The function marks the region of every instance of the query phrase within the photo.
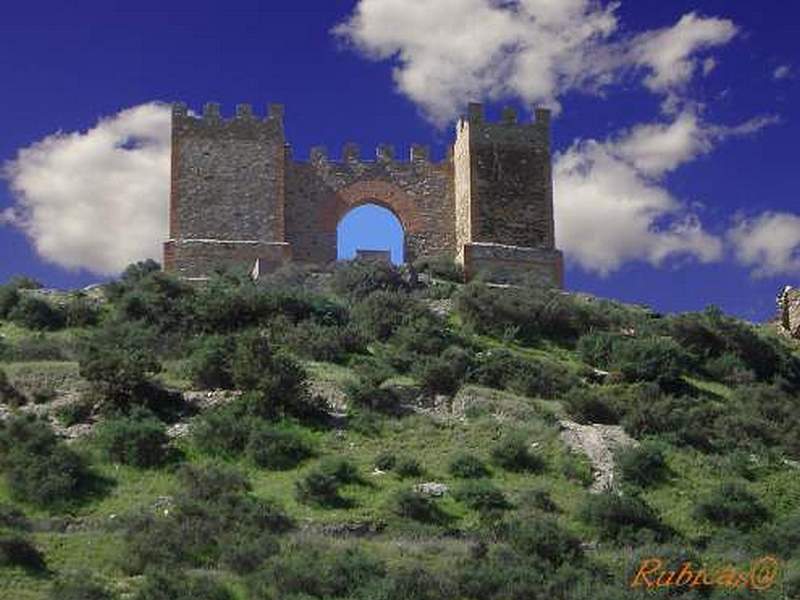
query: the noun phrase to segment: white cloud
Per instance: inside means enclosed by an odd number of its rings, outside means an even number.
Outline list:
[[[789,78],[792,76],[792,67],[789,65],[781,65],[776,68],[773,72],[773,78],[776,80],[781,80]]]
[[[398,90],[417,104],[431,120],[441,125],[453,119],[468,100],[509,98],[559,108],[559,96],[571,90],[600,93],[630,70],[645,70],[644,85],[652,91],[672,97],[679,93],[701,64],[706,75],[717,65],[713,57],[698,57],[699,52],[728,43],[736,34],[736,27],[730,20],[702,17],[692,13],[683,16],[675,25],[626,38],[619,34],[621,27],[616,13],[618,2],[602,3],[596,0],[439,0],[360,0],[351,16],[333,31],[372,60],[395,60],[394,77]]]
[[[767,212],[753,218],[740,218],[728,233],[728,240],[734,250],[735,256],[739,263],[751,269],[752,275],[759,278],[785,275],[790,276],[800,275],[800,215],[781,212]]]
[[[100,120],[94,127],[85,132],[57,133],[18,151],[16,158],[5,165],[3,172],[16,199],[16,207],[5,212],[2,221],[17,226],[27,233],[41,257],[60,266],[73,269],[84,268],[99,274],[116,274],[132,261],[160,257],[160,245],[167,233],[167,206],[169,190],[170,112],[167,106],[156,102],[137,106]]]

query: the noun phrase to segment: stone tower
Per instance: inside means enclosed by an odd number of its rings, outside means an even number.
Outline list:
[[[282,106],[270,105],[265,118],[256,117],[249,105],[239,105],[233,118],[223,119],[217,104],[207,104],[201,117],[190,115],[185,104],[173,106],[170,238],[164,245],[164,268],[188,279],[205,279],[217,268],[235,264],[265,272],[289,260],[323,265],[336,259],[336,225],[350,209],[372,202],[393,211],[403,227],[407,263],[425,257],[448,256],[462,264],[468,278],[485,271],[492,279],[504,280],[523,272],[541,280],[543,285],[562,286],[562,256],[555,248],[550,163],[549,112],[537,109],[535,123],[518,123],[514,111],[506,109],[500,122],[486,122],[480,104],[469,104],[468,116],[459,120],[454,147],[444,161],[432,162],[425,147],[413,144],[407,160],[397,160],[392,146],[380,144],[373,160],[363,160],[356,145],[348,142],[338,160],[329,158],[324,148],[314,148],[308,161],[295,160],[284,137]]]

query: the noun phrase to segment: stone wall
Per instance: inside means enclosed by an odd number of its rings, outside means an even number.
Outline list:
[[[800,339],[800,289],[794,288],[790,286],[786,286],[779,295],[777,300],[779,312],[779,324],[785,332],[789,334],[796,339]]]
[[[263,271],[289,260],[324,265],[337,259],[337,226],[347,212],[363,204],[373,203],[391,210],[403,226],[406,262],[433,256],[453,256],[470,276],[480,271],[534,271],[544,280],[561,285],[561,254],[555,250],[549,140],[549,112],[538,110],[535,123],[518,123],[514,112],[506,109],[499,123],[486,123],[481,105],[471,103],[468,116],[459,122],[454,146],[444,161],[432,162],[425,146],[412,146],[407,160],[396,160],[392,146],[380,145],[373,160],[362,160],[357,145],[347,144],[338,159],[329,158],[323,148],[313,149],[308,160],[295,160],[284,138],[282,106],[271,105],[266,118],[255,117],[249,105],[239,105],[234,118],[223,119],[216,104],[207,104],[201,119],[189,114],[185,104],[173,108],[170,238],[164,245],[164,268],[188,278],[203,278],[219,266],[244,263]]]

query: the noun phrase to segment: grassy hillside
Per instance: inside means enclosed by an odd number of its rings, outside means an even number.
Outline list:
[[[422,281],[388,267],[349,263],[326,275],[291,268],[257,283],[226,273],[202,287],[189,287],[142,262],[99,293],[45,294],[23,278],[0,287],[0,598],[27,599],[394,599],[528,600],[540,598],[800,598],[800,360],[791,341],[710,308],[701,313],[662,316],[643,308],[528,286],[509,288],[457,283],[452,269],[430,264]],[[723,576],[715,585],[630,587],[642,560],[657,557],[674,571],[687,561],[717,576],[726,565],[747,574],[737,586]],[[766,555],[777,557],[781,574],[766,591],[749,579],[750,562]],[[591,456],[569,447],[567,431],[578,431]],[[614,458],[604,468],[602,452]]]

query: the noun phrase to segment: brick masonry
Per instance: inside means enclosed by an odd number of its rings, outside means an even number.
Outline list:
[[[170,210],[170,238],[164,245],[164,268],[187,278],[205,278],[217,267],[243,263],[250,268],[258,261],[261,272],[290,260],[323,265],[336,260],[337,226],[347,212],[363,204],[378,204],[393,212],[404,228],[405,260],[447,255],[463,265],[469,277],[483,271],[532,271],[545,282],[562,286],[562,254],[555,249],[551,184],[549,112],[537,109],[535,123],[518,123],[514,112],[506,109],[499,123],[485,122],[481,105],[470,103],[468,116],[458,122],[453,148],[444,161],[432,162],[426,147],[413,145],[407,160],[396,160],[393,146],[380,145],[373,160],[364,160],[356,144],[347,144],[338,158],[330,158],[324,148],[313,148],[307,161],[294,159],[284,136],[282,106],[270,105],[266,118],[256,117],[249,105],[238,105],[235,117],[224,120],[217,104],[207,104],[201,117],[192,116],[184,104],[175,104],[172,121],[172,168]]]

